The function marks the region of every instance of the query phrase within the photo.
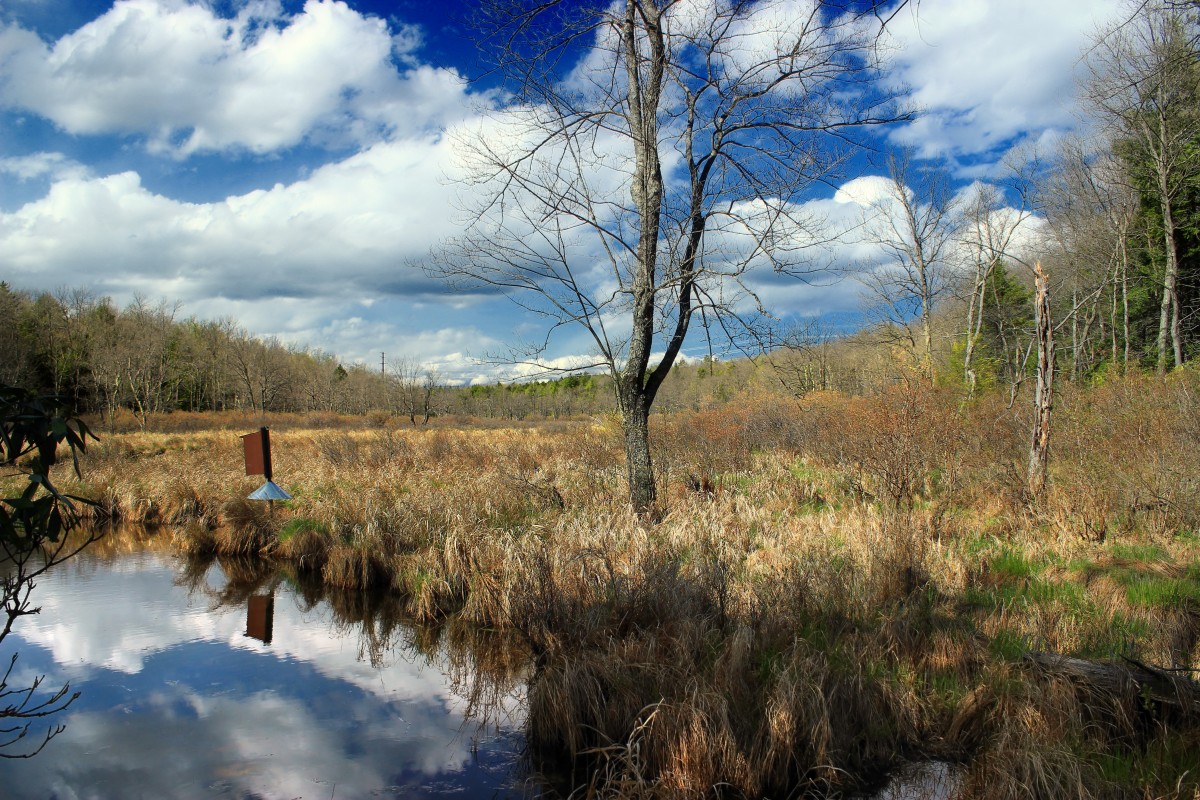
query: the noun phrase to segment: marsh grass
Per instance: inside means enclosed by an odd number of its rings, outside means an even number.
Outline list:
[[[1198,713],[1146,701],[1135,685],[1103,690],[1028,659],[1030,652],[1075,656],[1119,672],[1128,659],[1195,677],[1200,669],[1200,540],[1196,534],[1197,428],[1174,418],[1198,413],[1196,377],[1185,373],[1161,383],[1136,377],[1092,390],[1069,389],[1064,399],[1049,493],[1034,505],[1022,493],[1023,420],[990,395],[967,404],[949,394],[906,385],[881,398],[814,397],[807,407],[744,397],[734,406],[654,421],[669,505],[661,523],[650,527],[625,508],[619,432],[609,419],[544,428],[306,427],[300,419],[273,431],[276,479],[295,499],[269,509],[242,499],[259,484],[242,476],[240,442],[231,430],[115,434],[88,454],[86,490],[106,498],[113,517],[173,523],[176,547],[189,553],[274,559],[306,586],[340,588],[344,597],[388,597],[402,615],[429,628],[510,631],[524,640],[535,665],[528,689],[528,739],[533,762],[560,777],[562,794],[601,797],[783,797],[866,790],[906,760],[939,759],[962,765],[961,797],[1192,797],[1200,788],[1200,770],[1183,756],[1200,736]],[[367,638],[369,652],[396,645],[386,625]]]

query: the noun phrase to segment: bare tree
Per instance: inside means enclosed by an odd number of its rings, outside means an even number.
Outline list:
[[[948,288],[961,221],[959,203],[946,173],[933,168],[913,170],[910,151],[900,151],[889,156],[887,190],[869,206],[864,226],[866,239],[882,249],[882,261],[870,265],[856,276],[870,294],[871,308],[899,330],[907,330],[914,314],[919,318],[921,341],[919,346],[912,342],[926,376],[932,381],[935,377],[932,324],[933,307]]]
[[[1138,195],[1128,179],[1127,169],[1114,152],[1111,142],[1066,138],[1060,143],[1057,156],[1039,191],[1039,205],[1047,222],[1047,245],[1061,271],[1066,273],[1063,287],[1071,296],[1071,308],[1068,314],[1072,335],[1072,377],[1096,364],[1100,349],[1110,345],[1112,362],[1128,363],[1130,347],[1129,292],[1130,257],[1127,246],[1138,211]],[[1110,302],[1107,315],[1103,306],[1107,298]],[[1105,335],[1106,317],[1111,336]]]
[[[425,370],[421,378],[420,406],[423,425],[427,424],[435,411],[434,405],[437,391],[441,386],[442,382],[441,375],[435,366]]]
[[[128,394],[143,430],[149,415],[165,409],[178,382],[177,370],[173,358],[172,345],[178,334],[175,318],[179,305],[169,306],[163,301],[153,308],[142,298],[138,297],[118,316],[115,355],[120,365],[121,378],[128,390]]]
[[[335,356],[319,350],[300,349],[291,351],[291,370],[296,384],[292,387],[295,404],[304,411],[323,411],[330,412],[342,410],[340,402],[341,387],[348,375]]]
[[[232,369],[239,383],[245,390],[249,406],[263,415],[276,407],[277,400],[281,397],[291,382],[288,351],[274,336],[264,340],[252,337],[244,331],[239,331],[232,341],[229,353]]]
[[[967,253],[967,271],[960,276],[960,282],[967,291],[967,313],[963,354],[964,379],[970,393],[975,391],[977,380],[975,357],[983,335],[989,300],[1000,312],[994,277],[1005,260],[1014,258],[1012,250],[1016,233],[1031,214],[1023,198],[1017,208],[1009,205],[1001,188],[991,184],[978,184],[965,203],[960,243]],[[996,312],[994,319],[1000,323],[999,332],[1001,339],[1005,336],[1003,314]],[[1008,348],[1005,346],[1004,360],[1008,361]]]
[[[649,412],[697,313],[733,334],[763,307],[745,279],[751,267],[804,274],[811,268],[805,250],[814,244],[813,224],[800,213],[799,195],[842,163],[853,129],[897,119],[893,100],[869,84],[878,68],[875,35],[880,21],[868,12],[847,14],[834,3],[732,0],[692,3],[652,0],[582,3],[493,0],[484,4],[480,28],[514,99],[461,143],[468,229],[436,252],[432,271],[456,285],[498,289],[548,322],[545,340],[517,357],[540,364],[553,336],[565,327],[585,332],[594,356],[570,367],[603,366],[612,374],[624,431],[630,501],[640,514],[656,510],[657,497],[648,436]]]
[[[794,323],[786,330],[777,348],[770,349],[766,356],[776,377],[784,388],[798,398],[810,392],[831,389],[831,373],[832,347],[837,337],[837,332],[829,323],[819,319],[811,318]]]
[[[388,382],[393,408],[409,417],[411,425],[416,425],[418,416],[422,417],[422,424],[427,424],[434,412],[433,405],[435,393],[441,384],[440,375],[435,367],[426,368],[414,358],[403,357],[395,360],[389,369]]]
[[[1179,280],[1180,236],[1177,226],[1177,205],[1185,189],[1200,176],[1200,161],[1195,144],[1200,134],[1200,66],[1195,45],[1196,17],[1189,9],[1164,0],[1137,3],[1136,12],[1126,21],[1100,37],[1086,59],[1085,102],[1134,149],[1127,160],[1138,181],[1154,195],[1161,217],[1165,263],[1162,276],[1156,362],[1160,373],[1166,370],[1169,362],[1178,367],[1184,359],[1180,323]]]
[[[102,417],[107,417],[110,430],[114,422],[117,410],[130,400],[128,389],[124,381],[123,361],[119,349],[119,315],[109,299],[105,298],[88,315],[88,338],[91,344],[90,370],[102,411]]]
[[[338,365],[337,370],[342,377],[338,382],[338,397],[339,409],[346,413],[364,414],[372,410],[382,410],[390,407],[390,399],[387,385],[374,370],[364,364],[358,363],[351,365],[348,370]]]
[[[165,409],[171,395],[176,392],[179,376],[171,344],[180,336],[174,317],[177,309],[162,303],[152,308],[143,298],[137,298],[121,312],[114,310],[107,300],[94,306],[88,316],[91,373],[111,426],[117,409],[127,406],[134,410],[144,429],[149,414]]]

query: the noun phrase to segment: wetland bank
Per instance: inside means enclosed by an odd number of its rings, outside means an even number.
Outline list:
[[[337,590],[385,594],[413,622],[507,632],[521,642],[532,666],[525,697],[523,730],[530,767],[556,776],[548,791],[612,797],[760,797],[833,796],[869,791],[906,762],[955,763],[959,797],[1193,797],[1200,786],[1200,699],[1194,679],[1200,664],[1200,566],[1197,375],[1187,370],[1164,379],[1134,376],[1066,392],[1059,407],[1050,488],[1037,504],[1024,497],[1015,467],[1027,445],[1020,418],[993,395],[971,401],[915,383],[871,397],[741,397],[722,407],[655,417],[653,429],[665,514],[652,522],[627,510],[619,427],[605,417],[506,427],[449,420],[416,429],[389,419],[270,417],[277,480],[295,499],[269,508],[242,500],[258,483],[243,476],[238,436],[249,420],[195,415],[164,415],[145,431],[108,433],[88,450],[77,492],[98,502],[97,513],[126,522],[162,526],[173,550],[196,557],[251,557]]]

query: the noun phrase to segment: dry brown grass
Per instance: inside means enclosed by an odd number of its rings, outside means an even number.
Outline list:
[[[663,522],[650,528],[625,508],[618,434],[610,420],[546,428],[305,427],[299,419],[273,432],[276,480],[296,498],[268,509],[241,499],[259,483],[241,475],[241,446],[234,431],[112,435],[89,453],[83,490],[103,499],[114,517],[178,523],[177,547],[190,552],[265,556],[284,561],[296,574],[368,599],[384,589],[402,614],[423,623],[516,631],[535,654],[529,696],[529,742],[537,759],[565,762],[565,790],[596,797],[779,796],[863,789],[904,759],[938,757],[965,764],[963,797],[1186,797],[1200,785],[1200,774],[1175,749],[1200,740],[1200,721],[1119,693],[1105,695],[1022,664],[1022,652],[1055,652],[1120,665],[1125,657],[1177,670],[1200,670],[1200,541],[1197,499],[1196,376],[1182,375],[1161,384],[1137,378],[1064,398],[1048,496],[1032,507],[1020,493],[1021,417],[993,396],[965,405],[951,394],[908,386],[878,398],[813,397],[798,409],[792,400],[750,402],[655,423],[669,506]],[[388,647],[394,634],[385,626],[372,635],[370,648]]]

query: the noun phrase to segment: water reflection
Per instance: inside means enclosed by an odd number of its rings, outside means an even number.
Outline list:
[[[222,561],[178,563],[165,552],[116,550],[87,553],[47,576],[37,590],[43,614],[28,619],[4,644],[4,654],[19,649],[21,668],[82,689],[83,694],[66,716],[67,730],[34,761],[5,764],[3,797],[293,797],[440,796],[451,789],[465,797],[521,796],[517,781],[521,696],[526,674],[526,658],[497,635],[458,624],[434,628],[411,626],[387,596],[322,596],[320,587],[257,562]]]

